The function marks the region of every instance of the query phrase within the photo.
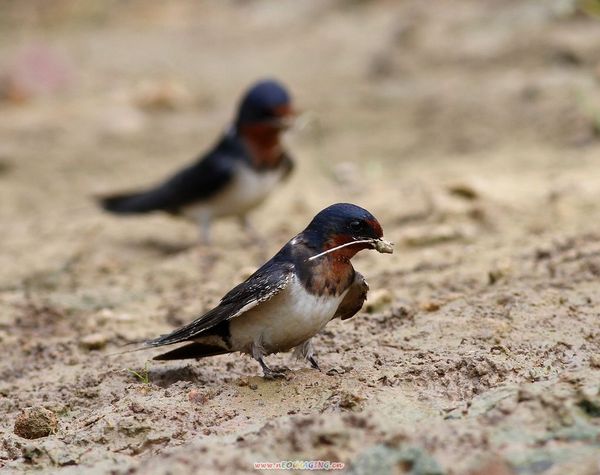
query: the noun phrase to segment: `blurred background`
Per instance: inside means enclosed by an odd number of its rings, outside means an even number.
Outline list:
[[[203,1],[179,0],[2,0],[0,19],[0,343],[26,349],[4,364],[2,376],[22,392],[13,408],[42,397],[18,375],[47,364],[68,380],[89,364],[78,343],[89,334],[101,335],[99,348],[151,336],[190,319],[260,263],[259,251],[248,245],[236,222],[218,222],[214,228],[216,262],[209,273],[199,271],[195,244],[196,226],[160,215],[121,220],[98,211],[92,196],[155,183],[208,149],[232,119],[240,95],[256,78],[276,77],[288,85],[304,117],[286,139],[298,166],[291,180],[252,215],[273,253],[319,210],[333,202],[350,201],[368,208],[382,223],[386,236],[398,245],[392,257],[362,253],[357,266],[381,292],[375,301],[394,309],[392,316],[423,315],[396,335],[390,327],[352,333],[371,361],[375,335],[384,334],[398,340],[410,331],[432,355],[453,359],[464,334],[483,328],[518,346],[527,357],[521,368],[487,383],[486,390],[500,381],[521,382],[544,365],[549,351],[539,339],[538,323],[544,314],[563,315],[543,305],[564,305],[554,294],[538,298],[539,289],[564,289],[574,282],[590,282],[600,275],[597,240],[600,211],[600,4],[594,0],[465,0],[425,2],[417,0],[245,0]],[[452,381],[442,388],[427,386],[441,377],[437,369],[423,381],[441,405],[463,404],[497,368],[481,374],[468,362],[449,371]],[[559,343],[575,323],[567,319],[550,323],[544,336],[568,359]],[[515,297],[532,303],[514,323],[500,317]],[[415,374],[417,362],[388,348],[398,374]],[[597,352],[600,336],[572,336],[571,348],[588,345],[579,355]],[[575,362],[563,359],[542,373],[549,378]],[[593,290],[575,290],[577,305],[593,301]],[[62,401],[66,396],[49,382],[47,401]],[[441,459],[462,463],[450,443]],[[467,296],[465,307],[446,311],[444,305]],[[222,384],[223,360],[208,367]],[[589,328],[593,312],[576,318],[583,329]],[[331,360],[339,343],[326,336]],[[142,366],[146,356],[135,354],[129,364]],[[482,347],[474,336],[464,354]],[[251,362],[230,370],[253,373]],[[71,405],[74,415],[90,405]],[[441,307],[439,320],[426,320]],[[460,387],[454,393],[447,388],[457,381]],[[119,373],[118,385],[131,376]],[[509,421],[516,428],[524,419]]]
[[[290,148],[300,163],[294,180],[270,206],[275,212],[297,210],[303,221],[331,201],[355,201],[369,206],[385,220],[432,212],[431,206],[461,208],[466,203],[433,203],[438,190],[468,200],[483,193],[498,205],[519,208],[509,221],[525,219],[525,227],[537,229],[587,220],[598,204],[598,148],[600,131],[600,30],[597,1],[462,1],[432,5],[417,1],[227,1],[223,2],[85,1],[4,1],[0,21],[0,217],[12,231],[3,237],[6,247],[27,255],[27,246],[38,245],[34,266],[50,242],[38,243],[40,236],[79,232],[97,225],[140,236],[140,227],[153,235],[158,222],[187,235],[186,228],[168,219],[144,220],[131,224],[112,219],[102,220],[89,199],[92,194],[154,183],[210,146],[232,117],[239,96],[251,81],[270,75],[288,83],[304,116],[303,126],[289,136]],[[267,233],[282,230],[282,238],[300,226],[271,220],[262,225]],[[502,225],[502,216],[496,215],[492,224]],[[259,220],[271,213],[258,211]]]
[[[6,0],[0,20],[0,146],[2,219],[12,220],[11,211],[20,210],[22,219],[31,214],[40,227],[39,214],[67,212],[68,220],[76,219],[78,207],[91,193],[133,187],[158,180],[211,145],[233,115],[238,98],[250,82],[265,76],[277,77],[289,85],[304,116],[304,127],[290,136],[290,146],[300,164],[296,182],[288,188],[283,207],[301,206],[305,197],[325,188],[331,191],[307,205],[306,216],[333,200],[365,200],[378,210],[401,216],[423,195],[421,188],[430,180],[459,180],[458,188],[478,185],[490,196],[522,208],[529,202],[543,215],[551,211],[555,200],[566,195],[596,202],[598,169],[594,162],[600,134],[600,64],[598,6],[594,1],[464,1],[427,5],[417,1],[148,2],[135,0],[104,2],[58,0],[25,2]]]

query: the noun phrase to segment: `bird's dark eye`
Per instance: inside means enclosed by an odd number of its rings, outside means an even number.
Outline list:
[[[362,226],[362,223],[359,221],[353,221],[351,222],[350,222],[349,226],[352,231],[357,231],[361,230]]]

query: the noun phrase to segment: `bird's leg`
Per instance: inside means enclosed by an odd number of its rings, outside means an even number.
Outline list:
[[[255,341],[252,345],[251,352],[254,359],[259,362],[263,371],[264,377],[266,379],[284,378],[286,376],[281,372],[275,371],[267,366],[264,361],[265,351],[260,341]]]
[[[201,213],[198,217],[199,239],[199,243],[201,247],[206,247],[210,246],[210,229],[211,221],[210,216],[206,213]]]
[[[198,251],[201,271],[203,275],[208,275],[216,260],[216,257],[210,248],[210,234],[211,216],[207,213],[199,213],[197,219],[199,234]]]
[[[320,371],[321,370],[314,356],[314,351],[311,340],[309,339],[294,349],[294,356],[308,360],[311,365],[311,367]]]

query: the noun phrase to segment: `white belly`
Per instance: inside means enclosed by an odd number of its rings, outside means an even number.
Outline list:
[[[255,207],[262,203],[269,194],[282,179],[282,170],[280,169],[258,172],[241,162],[234,179],[225,189],[207,201],[189,206],[184,209],[184,214],[192,219],[230,216],[242,216]]]
[[[269,301],[259,305],[250,311],[231,320],[230,328],[232,347],[236,350],[250,352],[253,344],[260,346],[268,353],[288,350],[302,343],[317,334],[333,317],[346,292],[337,297],[331,296],[318,297],[308,293],[294,275],[287,287]]]

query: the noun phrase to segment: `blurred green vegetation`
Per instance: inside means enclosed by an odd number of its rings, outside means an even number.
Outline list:
[[[576,3],[578,8],[585,13],[591,16],[600,17],[600,0],[578,0]]]

